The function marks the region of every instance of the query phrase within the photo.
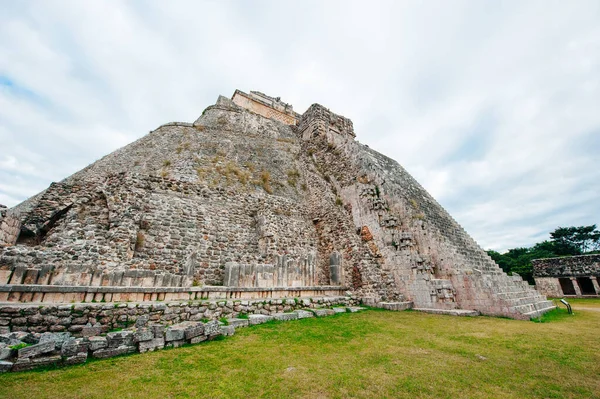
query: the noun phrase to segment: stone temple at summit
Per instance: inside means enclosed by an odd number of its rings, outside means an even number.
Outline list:
[[[401,303],[420,309],[444,312],[474,311],[481,314],[527,319],[554,308],[552,303],[517,276],[507,276],[445,210],[397,162],[357,142],[352,121],[314,103],[301,115],[290,105],[259,92],[235,91],[231,99],[221,96],[192,123],[168,123],[10,209],[0,209],[0,302],[59,303],[216,299],[295,298],[351,296],[370,306],[391,307]]]

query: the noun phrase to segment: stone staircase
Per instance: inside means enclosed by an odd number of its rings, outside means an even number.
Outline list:
[[[544,295],[539,293],[518,275],[509,276],[496,266],[496,270],[486,270],[486,272],[481,274],[480,279],[474,283],[487,291],[491,291],[492,296],[498,299],[502,306],[507,316],[515,317],[521,319],[529,319],[538,317],[555,307],[552,301],[547,300]]]

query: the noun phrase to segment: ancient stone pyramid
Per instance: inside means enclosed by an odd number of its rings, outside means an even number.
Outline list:
[[[69,302],[101,298],[105,300],[141,300],[212,297],[241,298],[322,295],[353,295],[368,303],[412,301],[416,308],[477,310],[483,314],[522,318],[535,317],[553,306],[518,276],[507,276],[460,226],[398,163],[356,141],[352,122],[315,103],[301,116],[281,100],[256,92],[236,91],[232,99],[221,97],[193,123],[167,123],[142,138],[118,150],[15,207],[2,212],[0,223],[0,301]]]

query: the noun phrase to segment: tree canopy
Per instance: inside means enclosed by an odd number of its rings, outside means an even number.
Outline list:
[[[534,283],[532,272],[532,267],[531,260],[537,259],[594,253],[600,250],[600,233],[595,224],[590,226],[568,227],[559,227],[550,233],[550,239],[536,244],[529,248],[523,247],[510,249],[502,254],[496,251],[491,250],[487,251],[488,255],[508,274],[517,273],[532,284]]]

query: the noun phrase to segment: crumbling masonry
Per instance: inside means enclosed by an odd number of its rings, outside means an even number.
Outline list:
[[[286,298],[351,296],[369,304],[389,307],[389,303],[412,302],[415,308],[453,311],[461,309],[521,319],[536,316],[552,308],[552,304],[519,277],[506,275],[458,224],[398,163],[356,141],[352,121],[314,103],[302,116],[294,112],[291,106],[261,93],[236,91],[232,100],[220,96],[216,104],[208,107],[194,123],[169,123],[109,155],[15,207],[0,211],[0,302],[67,303],[172,300]]]

